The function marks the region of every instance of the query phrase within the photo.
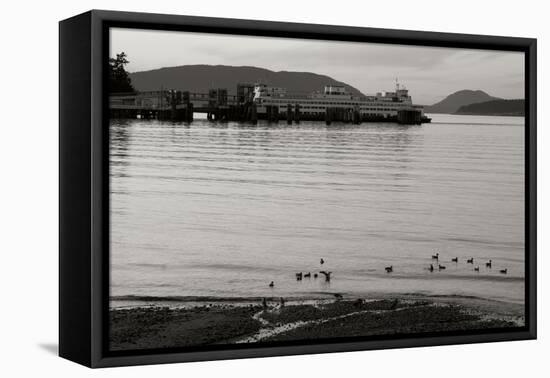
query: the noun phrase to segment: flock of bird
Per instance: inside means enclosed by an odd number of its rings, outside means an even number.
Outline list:
[[[330,282],[332,272],[323,270],[313,274],[313,278],[317,279],[321,273],[324,277],[326,282]],[[439,253],[438,251],[436,254],[431,256],[432,260],[437,260],[436,266],[439,271],[447,269],[445,265],[440,264]],[[295,274],[297,281],[301,281],[305,278],[311,278],[312,275],[311,272],[303,273],[304,272],[299,272]],[[384,268],[387,273],[393,273],[393,265],[387,267]],[[485,262],[485,267],[491,269],[492,267],[492,260],[488,260],[490,261]],[[432,273],[436,268],[433,263],[429,265],[428,270]],[[472,257],[466,260],[466,264],[474,264],[474,258]],[[451,259],[451,262],[458,264],[459,260],[457,256]],[[498,271],[502,274],[507,274],[507,268]],[[476,272],[480,271],[479,265],[475,266],[473,270]],[[272,288],[275,286],[274,281],[270,281],[269,287]],[[321,266],[326,262],[322,257],[319,262]]]
[[[437,260],[437,270],[445,270],[446,266],[440,264],[439,261],[439,252],[431,256],[432,260]],[[393,273],[393,266],[389,266],[384,268],[387,273]],[[492,259],[485,263],[486,268],[492,269]],[[431,273],[436,269],[433,263],[429,265],[428,269]],[[468,259],[466,261],[467,264],[474,264],[474,258],[472,257]],[[458,264],[459,260],[457,256],[451,259],[451,262]],[[479,265],[475,266],[473,270],[477,272],[481,271]],[[507,274],[507,268],[498,271],[502,274]]]
[[[320,274],[324,276],[325,280],[325,282],[330,282],[332,272],[323,270],[313,274],[313,278],[316,279],[318,278]],[[305,272],[299,272],[295,274],[296,278],[297,281],[301,281],[305,278],[311,278],[312,276],[311,272],[303,273]],[[269,285],[270,289],[274,287],[274,281],[271,281]],[[322,257],[320,260],[320,265],[322,266],[325,262],[325,261]]]

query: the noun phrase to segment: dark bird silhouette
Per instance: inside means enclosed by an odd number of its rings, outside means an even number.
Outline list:
[[[324,263],[325,262],[323,258],[320,259],[320,264],[323,265]]]
[[[454,262],[458,263],[458,257],[454,257],[456,258],[452,258],[452,262]]]
[[[305,274],[302,276],[305,278],[310,278],[311,277],[311,273],[309,272]]]
[[[446,269],[446,267],[440,264],[439,264],[438,268],[440,269],[438,270],[442,270]]]
[[[385,271],[388,273],[394,272],[393,271],[393,266],[388,266],[390,267],[385,267]]]
[[[274,283],[272,280],[271,283],[270,282],[269,287],[273,288],[274,287]]]
[[[476,266],[474,269],[474,271],[479,272],[479,266]]]
[[[320,271],[319,273],[324,275],[325,277],[325,281],[328,282],[330,281],[332,272]]]
[[[432,255],[432,259],[434,259],[438,260],[439,258],[439,253],[434,254],[436,255]]]
[[[485,267],[492,268],[492,260],[488,260],[490,261],[485,264],[487,266]]]
[[[301,272],[297,273],[296,272],[296,277],[297,281],[301,281],[303,277],[303,273]]]
[[[338,293],[335,293],[334,295],[337,300],[341,300],[343,297],[343,295]]]
[[[467,259],[467,263],[472,264],[474,263],[474,261],[473,257],[469,259]]]
[[[314,277],[315,279],[318,278],[318,274],[316,273],[314,273]]]
[[[434,271],[434,267],[433,264],[430,264],[429,271],[432,272]]]
[[[505,269],[500,270],[500,273],[505,274],[507,274],[507,268]]]

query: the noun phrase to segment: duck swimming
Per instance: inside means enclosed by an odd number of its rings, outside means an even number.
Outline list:
[[[320,271],[319,273],[324,275],[325,277],[325,281],[328,282],[330,281],[332,272]]]

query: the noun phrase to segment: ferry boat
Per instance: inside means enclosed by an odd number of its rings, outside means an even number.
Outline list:
[[[323,92],[315,92],[308,94],[288,94],[285,88],[274,87],[259,83],[254,85],[254,95],[253,100],[256,105],[259,114],[266,113],[268,119],[270,114],[286,115],[287,120],[291,118],[291,112],[303,120],[327,120],[327,115],[335,121],[350,121],[355,118],[356,123],[368,121],[391,122],[397,122],[407,124],[419,124],[432,121],[424,113],[422,106],[414,105],[407,89],[396,82],[395,91],[381,92],[374,95],[356,96],[348,92],[345,86],[335,85],[326,85]]]

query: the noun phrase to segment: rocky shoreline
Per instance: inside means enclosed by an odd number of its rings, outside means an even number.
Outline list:
[[[202,346],[215,344],[260,343],[346,337],[472,330],[515,327],[522,326],[523,318],[520,311],[507,308],[495,311],[496,306],[467,306],[463,301],[446,298],[400,298],[387,299],[353,299],[281,304],[276,302],[240,305],[231,303],[206,304],[189,307],[137,307],[122,309],[111,309],[110,314],[110,347],[112,351],[161,348]]]

